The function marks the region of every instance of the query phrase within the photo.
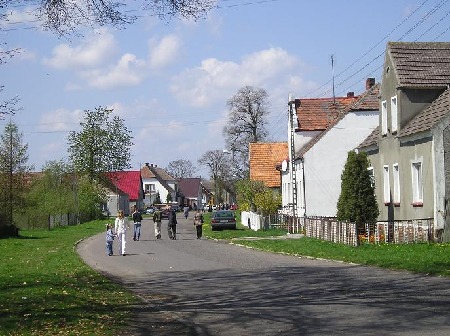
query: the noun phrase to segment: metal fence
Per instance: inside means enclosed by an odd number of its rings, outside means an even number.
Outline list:
[[[434,235],[434,222],[433,218],[398,221],[380,222],[371,225],[367,224],[359,227],[354,223],[342,222],[332,217],[294,217],[282,214],[278,214],[269,216],[269,227],[283,229],[290,233],[300,233],[306,236],[323,240],[355,246],[365,243],[393,243],[398,244],[416,242],[431,242],[435,240]]]

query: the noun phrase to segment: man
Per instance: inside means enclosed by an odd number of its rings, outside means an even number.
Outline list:
[[[158,207],[153,214],[154,230],[156,239],[161,239],[161,227],[162,213],[160,209]]]
[[[169,206],[168,213],[168,234],[170,239],[175,240],[176,240],[176,224],[177,226],[176,212],[170,207]]]
[[[135,241],[139,241],[140,237],[141,229],[142,216],[140,212],[137,211],[137,207],[135,204],[133,207],[134,212],[133,210],[132,218],[134,223],[134,227],[133,240]]]

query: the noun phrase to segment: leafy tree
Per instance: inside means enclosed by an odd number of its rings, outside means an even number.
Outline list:
[[[213,181],[214,181],[215,199],[215,204],[222,203],[222,196],[224,188],[224,181],[230,177],[230,165],[228,157],[222,150],[209,150],[201,156],[198,162],[201,166],[204,166],[208,168]]]
[[[28,145],[22,143],[22,133],[20,133],[17,125],[10,121],[6,125],[3,133],[0,137],[0,234],[4,231],[5,227],[13,225],[13,215],[14,211],[20,211],[24,200],[26,188],[26,177],[34,167],[27,165],[28,157],[27,151]]]
[[[263,191],[255,194],[254,201],[256,207],[258,212],[265,216],[276,213],[281,206],[282,202],[281,194],[277,191],[272,190],[264,185]]]
[[[169,192],[166,197],[166,203],[169,203],[173,201],[172,196],[173,195]]]
[[[154,204],[160,204],[162,203],[161,198],[159,191],[156,193]]]
[[[223,132],[228,149],[232,152],[234,169],[233,173],[241,178],[248,176],[248,159],[249,144],[266,140],[268,133],[266,126],[269,112],[268,93],[263,89],[250,86],[243,86],[227,103],[229,110],[227,125],[224,127]]]
[[[248,179],[243,179],[236,182],[237,200],[240,208],[244,210],[256,211],[257,207],[256,195],[264,192],[266,187],[262,181],[255,181]],[[262,199],[261,201],[260,205],[262,203]]]
[[[338,200],[337,209],[337,216],[338,220],[354,222],[360,225],[367,223],[375,223],[379,214],[379,211],[369,171],[368,172],[369,163],[366,152],[357,153],[350,150],[341,178],[341,193]]]
[[[102,180],[105,172],[121,171],[130,168],[130,149],[133,144],[131,133],[126,127],[123,120],[116,115],[111,118],[112,110],[109,110],[104,107],[98,107],[93,111],[85,110],[84,122],[80,123],[82,130],[78,132],[73,131],[68,134],[69,157],[73,163],[75,170],[83,175],[85,174],[89,177],[90,181],[97,180]]]
[[[169,162],[168,166],[165,168],[166,172],[177,180],[181,179],[182,178],[189,178],[194,176],[196,170],[191,161],[182,159],[180,159],[173,161]]]
[[[86,176],[82,176],[78,179],[77,192],[77,206],[78,208],[80,221],[83,222],[102,217],[101,209],[101,205],[107,202],[107,197],[106,192],[104,187],[100,184],[95,181],[93,182]]]

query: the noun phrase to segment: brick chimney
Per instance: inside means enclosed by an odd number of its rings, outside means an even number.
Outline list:
[[[374,86],[375,84],[375,78],[367,78],[366,81],[366,90],[368,90]]]

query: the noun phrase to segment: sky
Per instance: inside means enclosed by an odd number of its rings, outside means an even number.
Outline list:
[[[23,143],[28,145],[29,162],[38,172],[47,161],[67,159],[67,137],[70,131],[79,131],[84,112],[100,106],[109,108],[123,119],[133,138],[131,153],[131,170],[138,170],[147,162],[164,168],[172,161],[182,159],[191,161],[197,168],[197,176],[207,177],[208,170],[196,162],[207,150],[226,149],[222,130],[228,119],[227,101],[242,87],[248,85],[265,89],[269,95],[269,114],[267,120],[270,141],[287,141],[288,97],[299,98],[332,97],[334,81],[335,96],[345,96],[349,91],[359,95],[364,91],[366,78],[373,77],[380,81],[387,41],[450,41],[450,0],[313,0],[219,0],[206,17],[195,22],[178,19],[162,20],[150,12],[140,10],[133,0],[127,7],[139,16],[136,22],[122,30],[106,27],[86,30],[81,37],[62,38],[42,29],[31,15],[32,7],[19,4],[7,8],[8,22],[0,22],[0,50],[20,48],[21,52],[0,66],[0,85],[5,87],[0,93],[0,102],[19,95],[21,111],[0,121],[0,132],[9,121],[16,123],[23,136]]]

